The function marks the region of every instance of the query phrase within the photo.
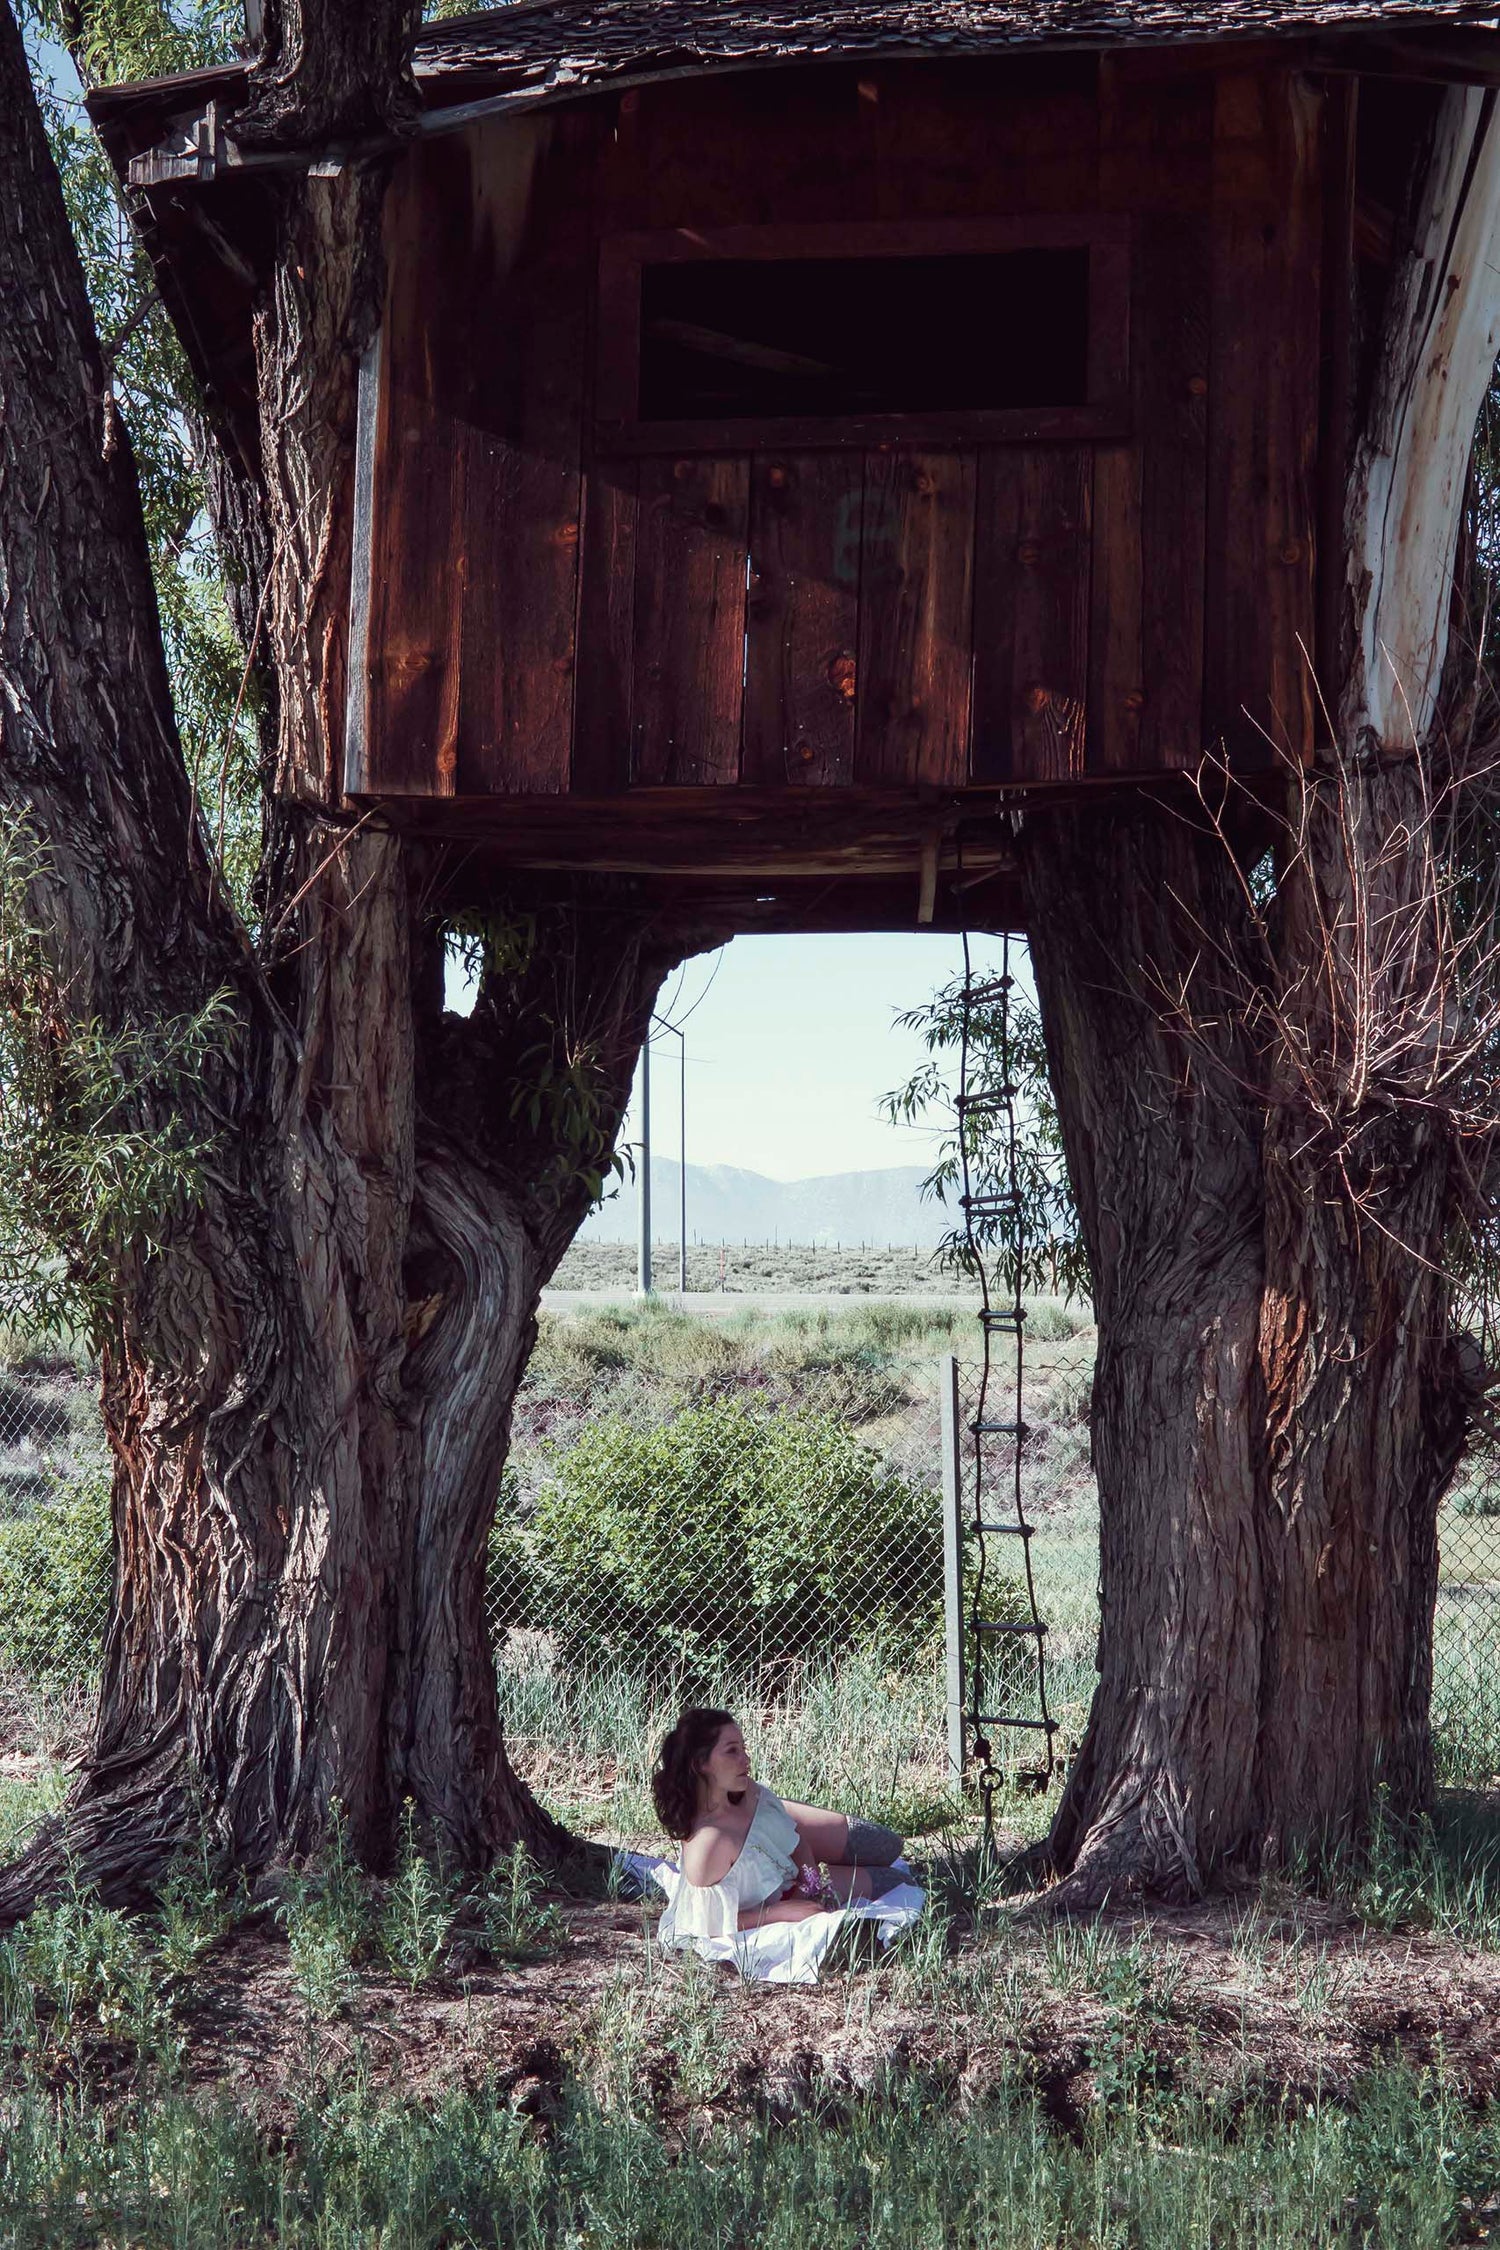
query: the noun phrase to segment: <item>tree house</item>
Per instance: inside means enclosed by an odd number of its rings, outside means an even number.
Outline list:
[[[349,574],[342,724],[345,792],[510,866],[654,872],[737,886],[758,904],[865,926],[912,921],[937,837],[1027,795],[1141,782],[1191,768],[1220,746],[1246,776],[1309,752],[1319,720],[1318,679],[1337,670],[1348,446],[1413,159],[1446,79],[1500,79],[1499,42],[1473,7],[1218,4],[789,9],[524,0],[419,34],[417,129],[387,152],[379,327],[362,360],[342,566]],[[163,289],[217,412],[259,460],[251,367],[259,240],[277,163],[233,143],[241,67],[95,95],[91,110],[135,190]],[[972,829],[977,866],[1004,858],[995,825]]]

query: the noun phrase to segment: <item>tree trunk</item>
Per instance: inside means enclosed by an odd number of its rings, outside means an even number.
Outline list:
[[[1445,1028],[1431,868],[1423,859],[1423,775],[1412,760],[1313,779],[1264,946],[1225,844],[1152,800],[1033,819],[1027,849],[1033,959],[1059,1113],[1094,1278],[1099,1344],[1092,1415],[1101,1525],[1100,1675],[1093,1712],[1049,1841],[1066,1907],[1141,1891],[1182,1899],[1222,1870],[1338,1848],[1361,1835],[1380,1788],[1398,1818],[1423,1807],[1431,1789],[1429,1710],[1437,1510],[1460,1454],[1467,1400],[1450,1342],[1443,1258],[1454,1209],[1449,1130],[1432,1105],[1398,1099],[1397,1066],[1409,1086],[1438,1077]]]
[[[1429,1718],[1438,1510],[1462,1449],[1466,1406],[1451,1347],[1445,1256],[1456,1209],[1451,1136],[1441,1089],[1448,1026],[1440,910],[1428,854],[1432,814],[1426,773],[1409,757],[1320,772],[1308,786],[1303,840],[1282,881],[1276,927],[1283,991],[1263,1145],[1266,1281],[1261,1338],[1267,1472],[1267,1677],[1262,1752],[1270,1778],[1265,1833],[1270,1849],[1346,1841],[1361,1830],[1380,1786],[1399,1815],[1425,1805],[1433,1782]]]
[[[264,429],[261,486],[230,480],[239,544],[264,569],[278,732],[255,941],[239,926],[209,861],[175,737],[133,473],[122,431],[102,418],[103,379],[83,284],[12,17],[0,3],[0,705],[0,800],[26,812],[49,857],[36,899],[67,1015],[116,1027],[188,1012],[222,990],[234,1023],[189,1098],[189,1125],[210,1143],[204,1196],[150,1260],[126,1256],[105,1347],[104,1412],[115,1463],[116,1578],[95,1743],[65,1816],[0,1883],[0,1913],[15,1915],[71,1864],[115,1899],[140,1898],[199,1824],[249,1874],[317,1846],[337,1800],[358,1854],[377,1866],[390,1854],[404,1798],[451,1861],[480,1866],[518,1837],[547,1852],[563,1840],[506,1760],[483,1606],[486,1543],[539,1291],[587,1207],[617,1129],[652,1003],[666,970],[708,936],[613,901],[608,886],[490,904],[489,966],[472,1020],[442,1013],[442,918],[448,862],[342,810],[330,718],[342,703],[342,619],[355,365],[371,320],[378,197],[367,173],[287,181],[272,285],[256,323]]]
[[[1050,1071],[1092,1273],[1099,1341],[1091,1415],[1100,1506],[1102,1627],[1095,1710],[1052,1829],[1051,1853],[1079,1901],[1138,1887],[1176,1898],[1195,1890],[1211,1868],[1245,1851],[1258,1823],[1257,1756],[1264,1663],[1257,1337],[1263,1283],[1257,1118],[1245,1085],[1248,1054],[1239,1009],[1221,1007],[1214,1055],[1181,1031],[1171,999],[1192,976],[1204,926],[1230,935],[1243,915],[1232,869],[1217,842],[1159,803],[1141,796],[1131,804],[1039,814],[1026,827],[1029,932]]]
[[[1032,947],[1059,1113],[1095,1280],[1100,1343],[1093,1420],[1101,1515],[1101,1680],[1049,1844],[1065,1907],[1136,1889],[1183,1897],[1224,1867],[1336,1848],[1360,1837],[1381,1787],[1398,1818],[1424,1806],[1432,1781],[1429,1715],[1437,1511],[1460,1453],[1469,1403],[1442,1268],[1458,1201],[1456,1078],[1471,1012],[1459,946],[1441,857],[1442,767],[1462,766],[1462,744],[1435,749],[1464,473],[1500,333],[1488,259],[1500,208],[1500,133],[1489,97],[1458,87],[1443,97],[1416,185],[1411,244],[1392,286],[1373,397],[1349,465],[1342,676],[1323,685],[1339,738],[1284,786],[1276,907],[1263,919],[1211,822],[1138,795],[1098,811],[1034,814],[1027,833]]]

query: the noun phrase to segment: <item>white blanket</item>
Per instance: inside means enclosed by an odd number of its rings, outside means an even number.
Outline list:
[[[889,1944],[897,1931],[914,1923],[925,1909],[926,1892],[909,1879],[877,1900],[859,1900],[840,1910],[818,1913],[796,1922],[767,1924],[723,1938],[681,1939],[704,1959],[733,1965],[747,1980],[789,1984],[816,1983],[822,1961],[839,1930],[850,1921],[875,1920],[881,1944]],[[683,1877],[673,1862],[623,1850],[616,1861],[643,1882],[650,1881],[670,1900]],[[896,1861],[894,1870],[911,1876],[903,1861]]]

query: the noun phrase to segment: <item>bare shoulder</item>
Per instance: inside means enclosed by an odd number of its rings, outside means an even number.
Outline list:
[[[698,1829],[683,1843],[681,1857],[682,1870],[687,1881],[696,1887],[710,1887],[722,1881],[739,1855],[741,1840],[716,1824],[708,1823]]]

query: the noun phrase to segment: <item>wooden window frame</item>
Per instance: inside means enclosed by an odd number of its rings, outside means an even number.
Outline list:
[[[865,448],[898,443],[937,445],[979,440],[1019,443],[1108,441],[1129,437],[1129,219],[1112,213],[1075,216],[685,228],[605,237],[600,250],[595,416],[595,446],[600,455],[719,454],[773,448]],[[916,257],[1056,248],[1089,250],[1089,341],[1085,405],[824,417],[778,417],[644,422],[639,416],[642,268],[669,262]]]

